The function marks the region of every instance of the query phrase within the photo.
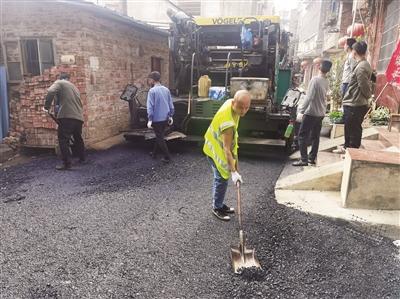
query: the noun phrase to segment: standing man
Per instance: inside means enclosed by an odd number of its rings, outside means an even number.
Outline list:
[[[321,127],[322,125],[322,121],[326,113],[326,98],[329,87],[329,83],[326,77],[331,68],[332,64],[329,60],[323,60],[320,65],[319,70],[319,75],[312,78],[310,82],[307,94],[302,105],[299,105],[297,119],[301,123],[298,137],[301,159],[291,164],[294,166],[306,166],[309,164],[315,165],[318,152]],[[311,135],[312,148],[310,154],[307,153],[307,137]]]
[[[52,84],[48,90],[44,107],[44,111],[48,112],[55,97],[57,97],[58,111],[57,115],[58,123],[58,138],[63,164],[55,166],[57,170],[67,170],[71,168],[71,153],[70,142],[72,136],[74,140],[74,152],[78,155],[80,163],[85,163],[85,148],[82,136],[82,127],[84,122],[82,105],[79,92],[75,85],[69,81],[70,76],[66,73],[61,73],[59,79]]]
[[[238,132],[239,119],[245,115],[249,109],[251,100],[249,92],[245,90],[236,91],[234,98],[226,101],[220,108],[215,115],[205,135],[205,142],[203,150],[208,160],[211,165],[214,177],[213,190],[213,214],[218,218],[225,221],[229,221],[230,217],[228,214],[234,213],[234,209],[227,206],[224,202],[229,177],[231,176],[235,186],[239,180],[242,184],[242,178],[238,171]]]
[[[345,148],[359,148],[361,144],[362,132],[362,124],[364,117],[368,110],[368,101],[371,96],[371,87],[370,79],[372,74],[372,70],[370,64],[366,59],[367,45],[364,41],[353,44],[353,55],[357,63],[355,68],[352,74],[348,89],[342,101],[343,106],[343,110],[345,141],[344,148],[333,151],[336,153],[345,153]]]
[[[148,128],[153,128],[156,136],[153,152],[150,153],[155,158],[158,148],[162,151],[164,156],[161,161],[165,163],[169,163],[171,158],[167,145],[164,139],[165,135],[165,129],[173,124],[174,107],[169,89],[164,86],[160,83],[161,76],[159,72],[153,70],[148,77],[148,82],[151,87],[148,94],[147,100]]]
[[[344,65],[343,71],[341,88],[342,98],[345,96],[351,78],[352,72],[356,64],[356,62],[352,54],[352,48],[356,41],[354,38],[348,38],[344,47],[344,49],[346,53],[346,59]]]

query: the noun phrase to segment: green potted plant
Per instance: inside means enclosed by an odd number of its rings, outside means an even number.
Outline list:
[[[342,124],[344,123],[343,116],[343,112],[339,111],[333,111],[329,113],[329,118],[332,124]]]
[[[329,89],[329,101],[330,111],[334,111],[338,110],[341,106],[342,99],[341,88],[343,69],[344,62],[346,57],[344,52],[331,57],[332,65],[331,71],[328,73]]]
[[[372,124],[376,126],[378,126],[387,125],[390,118],[390,111],[387,107],[381,106],[374,110],[372,111],[370,115],[370,119]]]

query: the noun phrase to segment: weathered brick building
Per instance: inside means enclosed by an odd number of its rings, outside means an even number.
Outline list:
[[[129,109],[127,103],[118,98],[128,82],[145,86],[147,74],[153,70],[161,71],[163,82],[168,83],[169,60],[168,33],[148,25],[87,2],[79,1],[53,1],[49,2],[35,1],[5,1],[1,7],[1,44],[0,63],[7,67],[10,110],[11,135],[19,137],[29,146],[52,146],[55,142],[55,126],[51,119],[42,112],[46,90],[61,71],[71,72],[71,80],[80,90],[84,107],[85,120],[84,137],[88,144],[113,136],[129,126]]]

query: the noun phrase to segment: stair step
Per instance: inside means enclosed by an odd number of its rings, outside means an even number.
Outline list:
[[[393,129],[390,133],[384,126],[384,128],[380,128],[378,129],[379,133],[379,139],[385,146],[386,147],[396,146],[396,147],[400,148],[400,138],[399,136],[400,134],[394,130]]]
[[[366,139],[362,140],[362,145],[363,149],[367,150],[378,151],[384,150],[387,146],[379,140],[364,140]]]

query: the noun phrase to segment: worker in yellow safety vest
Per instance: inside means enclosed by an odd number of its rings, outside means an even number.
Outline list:
[[[225,195],[227,188],[230,175],[235,185],[238,181],[243,182],[241,176],[238,172],[238,131],[239,119],[245,115],[249,109],[251,100],[250,93],[245,90],[238,90],[233,99],[229,99],[223,104],[215,115],[205,135],[205,141],[203,149],[211,165],[214,177],[213,190],[213,214],[218,218],[225,221],[231,220],[229,214],[234,213],[234,209],[227,206],[224,202]]]

